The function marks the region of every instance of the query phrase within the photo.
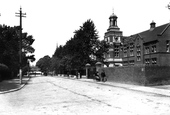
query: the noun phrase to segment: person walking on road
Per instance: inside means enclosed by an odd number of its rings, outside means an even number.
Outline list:
[[[104,71],[105,70],[102,70],[101,75],[101,81],[106,82],[107,80],[106,75]]]

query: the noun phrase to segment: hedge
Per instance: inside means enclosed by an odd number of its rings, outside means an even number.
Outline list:
[[[7,66],[4,64],[0,63],[0,81],[7,79],[8,79],[12,76],[10,76],[10,71],[8,67],[9,66]]]

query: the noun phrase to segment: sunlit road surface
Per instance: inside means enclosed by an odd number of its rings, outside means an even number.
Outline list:
[[[75,80],[58,77],[57,76],[53,77],[47,76],[48,77],[41,76],[43,77],[33,77],[26,86],[22,89],[18,91],[10,93],[0,95],[0,115],[170,115],[170,97],[158,95],[150,93],[140,92],[121,88],[98,84],[90,82],[86,82],[79,80]]]

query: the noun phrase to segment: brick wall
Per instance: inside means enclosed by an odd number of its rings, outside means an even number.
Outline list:
[[[149,85],[149,84],[163,80],[165,80],[170,79],[170,66],[130,66],[126,67],[118,67],[102,68],[99,70],[104,69],[105,72],[108,78],[108,81],[122,82],[126,83],[130,83],[142,85]]]
[[[146,66],[145,69],[146,73],[145,71],[145,76],[146,76],[149,83],[157,82],[160,81],[165,80],[169,80],[170,78],[170,66]]]

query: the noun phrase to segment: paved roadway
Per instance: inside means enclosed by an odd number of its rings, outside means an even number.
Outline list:
[[[47,77],[41,76],[43,77],[33,77],[26,86],[22,89],[18,91],[10,93],[0,95],[0,115],[170,115],[170,97],[158,95],[150,93],[138,92],[133,90],[129,90],[121,88],[98,84],[90,82],[84,82],[80,80],[74,80],[58,77],[51,77],[47,76]]]

